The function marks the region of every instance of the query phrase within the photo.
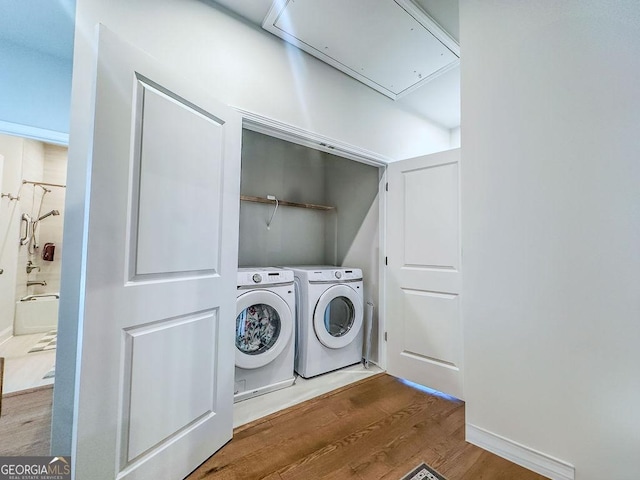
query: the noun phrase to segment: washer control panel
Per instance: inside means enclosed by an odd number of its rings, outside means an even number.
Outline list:
[[[273,268],[239,268],[237,278],[237,287],[263,286],[279,284],[293,283],[294,279],[294,275],[292,271],[283,269]]]

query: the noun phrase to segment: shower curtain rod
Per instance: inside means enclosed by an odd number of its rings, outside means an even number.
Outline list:
[[[25,184],[31,184],[35,185],[46,186],[57,187],[66,188],[66,185],[58,184],[43,182],[39,182],[24,180],[23,178],[22,183]]]

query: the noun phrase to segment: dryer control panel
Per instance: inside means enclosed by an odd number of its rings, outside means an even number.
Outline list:
[[[309,282],[336,283],[362,280],[362,273],[361,269],[337,268],[333,269],[310,270],[308,273]]]

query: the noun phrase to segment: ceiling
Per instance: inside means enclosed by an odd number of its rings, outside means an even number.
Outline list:
[[[458,66],[438,76],[409,93],[398,98],[395,102],[403,108],[437,123],[447,128],[454,128],[460,126],[460,70]],[[454,39],[459,43],[458,0],[412,0],[433,19]],[[247,20],[251,23],[260,28],[271,7],[273,0],[214,0],[215,2]]]
[[[75,0],[0,0],[0,41],[7,41],[57,57],[68,62],[72,61],[74,27]],[[454,128],[460,126],[460,71],[458,66],[431,80],[415,90],[395,100],[390,99],[379,93],[384,101],[393,101],[406,110],[430,120],[447,128]],[[434,19],[450,36],[459,42],[458,0],[412,0]],[[260,28],[272,4],[272,0],[213,0],[218,4],[244,18],[249,22]]]
[[[73,53],[73,46],[75,14],[75,0],[0,0],[0,40],[21,45],[29,49],[38,51],[71,62]]]

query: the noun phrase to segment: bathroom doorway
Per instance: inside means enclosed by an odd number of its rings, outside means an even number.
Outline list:
[[[51,384],[55,381],[55,365],[62,242],[67,166],[67,147],[0,133],[0,192],[0,295],[0,356],[5,358],[4,365],[3,394]]]

